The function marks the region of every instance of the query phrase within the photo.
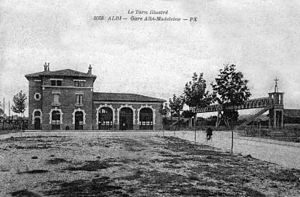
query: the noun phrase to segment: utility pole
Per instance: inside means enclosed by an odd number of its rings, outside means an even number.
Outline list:
[[[3,98],[3,111],[5,115],[5,98]]]
[[[9,112],[9,118],[11,116],[11,112],[10,101],[8,102]]]
[[[194,140],[196,144],[196,124],[197,116],[197,112],[196,115],[194,117]]]

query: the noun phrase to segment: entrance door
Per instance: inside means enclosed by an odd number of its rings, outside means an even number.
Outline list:
[[[133,113],[132,109],[128,108],[122,108],[120,112],[120,116],[119,114],[120,119],[119,120],[120,130],[132,130],[133,128]]]
[[[34,121],[34,129],[36,130],[40,130],[41,128],[41,123],[40,118],[35,118]]]
[[[60,111],[53,111],[52,114],[52,130],[59,130],[60,128],[60,115],[61,117]]]
[[[79,111],[75,113],[75,130],[83,130],[83,112]]]
[[[112,109],[107,107],[102,107],[104,108],[101,108],[98,115],[99,119],[98,126],[99,130],[109,130],[113,128],[113,113]]]
[[[281,128],[282,126],[282,111],[275,111],[275,119],[276,117],[275,122],[275,127],[277,128]]]

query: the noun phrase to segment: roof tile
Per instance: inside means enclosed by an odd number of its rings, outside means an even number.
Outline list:
[[[64,76],[81,77],[89,77],[96,78],[96,76],[81,72],[70,69],[62,69],[64,70],[50,71],[46,71],[34,73],[25,75],[26,78],[34,77],[47,76]]]
[[[98,92],[94,92],[93,95],[93,100],[102,101],[120,101],[125,102],[123,101],[136,102],[161,102],[159,103],[165,102],[165,100],[157,98],[145,96],[144,95],[125,93],[110,93]]]

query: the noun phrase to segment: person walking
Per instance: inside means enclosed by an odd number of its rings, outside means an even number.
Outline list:
[[[212,138],[213,131],[209,126],[206,131],[207,136],[206,134],[207,141],[211,140]]]

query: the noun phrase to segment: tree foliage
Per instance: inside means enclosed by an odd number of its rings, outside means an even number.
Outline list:
[[[194,73],[192,79],[192,81],[190,81],[185,84],[184,93],[184,99],[186,104],[190,107],[200,107],[200,108],[208,106],[212,101],[212,96],[206,89],[206,82],[203,77],[203,73],[200,73],[198,76],[197,73]]]
[[[236,70],[236,66],[232,64],[233,65],[227,65],[222,69],[220,69],[220,72],[217,78],[215,78],[215,83],[211,83],[214,93],[215,97],[214,98],[217,102],[223,106],[223,112],[222,116],[225,121],[236,122],[238,118],[238,112],[234,110],[230,110],[225,108],[231,106],[239,105],[243,104],[251,95],[250,91],[247,86],[248,80],[244,79],[243,73]]]
[[[193,112],[189,110],[186,110],[182,112],[181,116],[185,118],[191,118],[196,114],[194,113]]]
[[[26,102],[25,104],[27,98],[26,94],[22,92],[22,89],[20,92],[16,94],[13,98],[13,103],[14,103],[11,109],[12,109],[13,112],[20,114],[20,113],[23,114],[25,110],[26,106]]]
[[[170,109],[167,104],[168,103],[163,103],[165,104],[162,104],[159,111],[161,115],[165,116],[166,117],[170,111]]]
[[[3,106],[2,105],[1,100],[0,103],[0,116],[3,116],[4,114]]]
[[[179,97],[174,94],[172,98],[169,99],[169,104],[171,115],[176,114],[179,118],[180,116],[180,112],[183,108],[184,104],[184,100],[182,96],[179,96]]]
[[[177,96],[174,94],[172,98],[169,99],[169,104],[171,116],[171,120],[174,115],[175,115],[179,118],[178,119],[177,123],[179,128],[180,128],[180,111],[182,111],[184,104],[184,97],[182,96]]]

